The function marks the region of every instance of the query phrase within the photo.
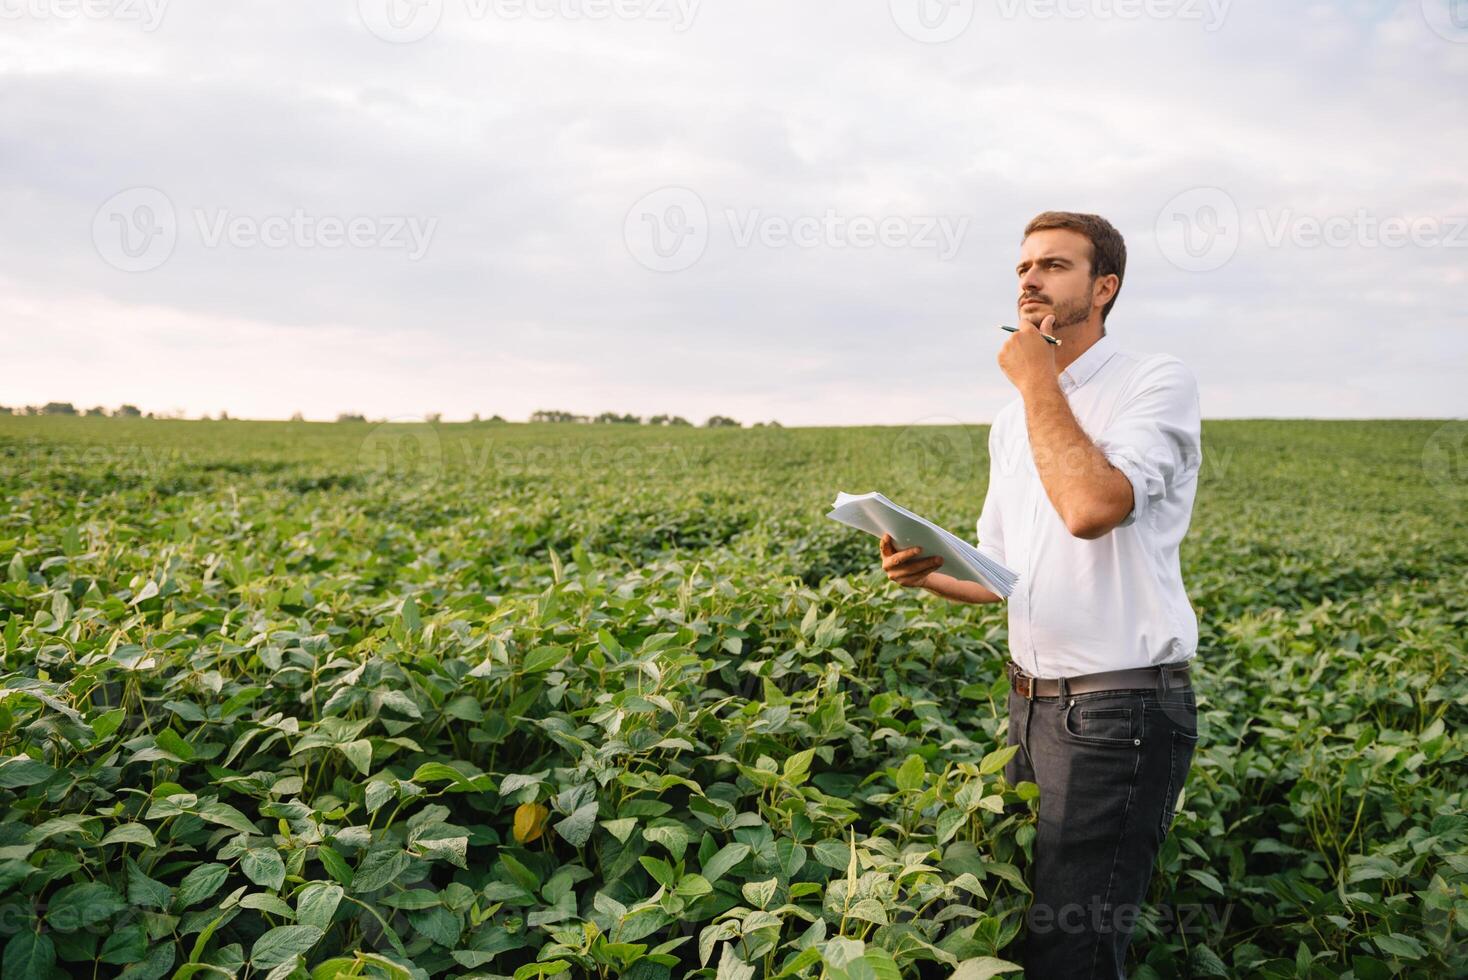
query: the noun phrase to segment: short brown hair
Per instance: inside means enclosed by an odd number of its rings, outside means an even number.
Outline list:
[[[1093,283],[1097,277],[1114,274],[1118,277],[1117,292],[1103,308],[1102,317],[1104,323],[1119,294],[1126,266],[1126,247],[1122,236],[1113,225],[1101,216],[1093,214],[1058,211],[1045,211],[1033,218],[1025,228],[1022,241],[1035,231],[1055,229],[1067,229],[1083,235],[1091,242],[1092,250],[1090,279]]]

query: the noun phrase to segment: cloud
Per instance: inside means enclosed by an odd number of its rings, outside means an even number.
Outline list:
[[[1124,2],[982,4],[960,35],[937,45],[903,34],[901,3],[623,4],[634,16],[591,16],[596,0],[548,0],[526,9],[487,0],[445,0],[439,28],[415,43],[387,43],[366,28],[355,4],[224,6],[173,0],[151,31],[125,18],[64,18],[42,0],[28,0],[0,38],[0,181],[3,335],[12,372],[7,401],[116,402],[258,416],[494,412],[518,418],[537,408],[776,418],[787,424],[905,423],[932,415],[987,421],[1011,395],[994,361],[999,322],[1013,317],[1013,265],[1024,221],[1047,207],[1103,212],[1129,240],[1128,278],[1109,329],[1130,346],[1180,355],[1200,378],[1205,415],[1462,415],[1468,244],[1452,245],[1454,221],[1468,220],[1467,130],[1442,124],[1446,96],[1468,76],[1468,45],[1434,32],[1416,3],[1155,5],[1162,17],[1123,17]],[[626,240],[633,204],[664,186],[695,193],[707,243],[697,261],[677,271],[649,270]],[[1218,188],[1237,214],[1234,252],[1218,267],[1193,272],[1169,255],[1165,206],[1191,188]],[[176,239],[165,261],[141,272],[116,269],[93,237],[125,230],[99,207],[138,186],[165,194]],[[299,217],[317,227],[363,219],[377,232],[354,246],[294,234],[278,246],[210,238],[221,219],[259,230]],[[1436,243],[1373,244],[1366,226],[1398,218],[1431,224]],[[396,218],[434,228],[421,255],[383,244]],[[917,243],[924,219],[964,227],[951,257]],[[886,223],[894,244],[853,241],[849,228]],[[1340,244],[1311,243],[1311,223],[1340,231]],[[817,228],[811,241],[777,240],[779,228]],[[686,31],[653,13],[691,11]],[[271,370],[269,353],[285,351],[292,366]]]

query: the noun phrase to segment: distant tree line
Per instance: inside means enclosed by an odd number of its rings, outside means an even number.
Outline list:
[[[53,416],[88,416],[117,418],[182,419],[182,411],[166,413],[142,412],[136,405],[126,404],[109,411],[101,405],[80,411],[72,403],[52,401],[45,404],[14,407],[0,405],[0,415]],[[644,419],[639,415],[605,412],[592,416],[556,410],[536,410],[529,418],[529,422],[554,422],[691,427],[693,423],[679,415],[657,414]],[[730,417],[715,414],[704,423],[706,428],[742,427],[743,423]],[[365,423],[369,421],[363,414],[356,412],[341,412],[335,420],[340,423]],[[477,412],[472,415],[472,422],[506,423],[505,419],[497,413],[485,421]],[[751,427],[781,427],[779,421],[755,422]],[[441,422],[441,413],[433,412],[423,417],[430,423]],[[293,422],[305,421],[300,411],[290,416]],[[231,419],[226,411],[221,411],[217,418],[222,421]],[[206,412],[200,420],[210,420]]]
[[[44,415],[114,417],[143,417],[140,408],[130,404],[124,404],[110,412],[102,406],[95,406],[80,412],[72,403],[52,401],[42,405],[33,405],[12,407],[0,405],[0,415],[14,415],[35,416]]]
[[[681,416],[662,414],[652,415],[645,420],[639,415],[606,412],[593,416],[558,410],[536,410],[529,418],[529,422],[560,422],[598,424],[617,424],[663,426],[693,426],[691,422]],[[712,415],[703,425],[708,428],[727,427],[741,427],[742,423],[735,419],[721,415]],[[769,422],[756,422],[753,427],[781,427],[779,422],[773,420]]]

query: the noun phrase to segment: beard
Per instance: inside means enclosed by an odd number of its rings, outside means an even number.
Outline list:
[[[1052,329],[1057,331],[1063,328],[1083,323],[1089,318],[1091,311],[1091,306],[1088,300],[1084,298],[1078,298],[1056,304],[1052,303],[1053,314],[1056,318]],[[1026,314],[1026,318],[1037,327],[1042,322],[1046,314]]]

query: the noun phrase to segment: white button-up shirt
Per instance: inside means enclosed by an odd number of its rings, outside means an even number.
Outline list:
[[[1072,535],[1045,492],[1031,453],[1022,397],[1002,407],[989,433],[990,481],[977,525],[978,549],[1020,574],[1008,603],[1009,649],[1014,663],[1035,676],[1057,677],[1188,660],[1197,653],[1198,623],[1180,576],[1179,545],[1189,525],[1201,459],[1201,416],[1196,379],[1178,358],[1166,354],[1135,354],[1120,348],[1111,335],[1104,335],[1060,374],[1059,383],[1079,424],[1108,460],[1130,480],[1135,494],[1132,512],[1113,530],[1091,541]]]

